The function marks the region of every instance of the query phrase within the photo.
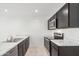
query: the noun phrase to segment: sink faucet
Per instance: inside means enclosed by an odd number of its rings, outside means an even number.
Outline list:
[[[8,36],[7,40],[8,42],[12,42],[13,41],[13,37],[12,36]]]

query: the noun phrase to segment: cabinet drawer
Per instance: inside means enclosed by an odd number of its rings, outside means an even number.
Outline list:
[[[53,46],[51,46],[51,56],[58,56],[58,50]]]

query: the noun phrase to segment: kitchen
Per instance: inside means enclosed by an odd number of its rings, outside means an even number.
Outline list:
[[[78,11],[79,7],[78,9],[79,4],[77,3],[73,4],[75,3],[0,3],[0,11],[1,9],[0,14],[0,56],[55,56],[53,55],[60,56],[64,56],[62,55],[67,56],[74,55],[79,56],[78,49],[79,49],[78,36],[79,38],[78,34],[79,30],[78,26],[79,28],[78,19]],[[55,47],[57,50],[57,51],[52,48],[53,45],[55,45]],[[60,47],[62,47],[65,46],[64,49]],[[76,53],[74,53],[74,50],[76,50]],[[56,37],[55,34],[60,36],[58,36]],[[66,51],[70,51],[69,53]],[[68,46],[68,50],[67,48]],[[40,52],[41,51],[43,52]]]

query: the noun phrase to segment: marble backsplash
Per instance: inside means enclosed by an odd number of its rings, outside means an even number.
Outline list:
[[[65,29],[57,29],[52,31],[52,33],[53,33],[60,30],[63,34],[64,32],[64,38],[69,38],[68,39],[69,40],[79,40],[79,28],[69,28]],[[64,39],[66,40],[68,40],[66,39]],[[52,35],[53,37],[53,34]]]

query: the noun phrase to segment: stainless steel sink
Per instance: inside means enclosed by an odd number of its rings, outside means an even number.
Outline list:
[[[17,42],[21,40],[22,39],[24,38],[15,38],[15,40],[14,38],[12,42]]]
[[[24,38],[14,38],[14,39],[7,41],[9,40],[3,41],[6,42],[11,42],[9,43],[13,42],[17,42],[21,40],[22,39]]]

